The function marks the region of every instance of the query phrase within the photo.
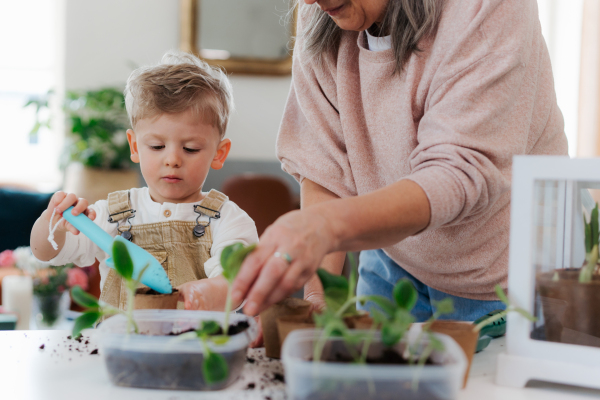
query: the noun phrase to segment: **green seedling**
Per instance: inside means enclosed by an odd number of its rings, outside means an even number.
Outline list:
[[[473,329],[474,331],[479,332],[483,329],[506,317],[507,314],[511,312],[516,312],[520,314],[527,319],[533,322],[537,321],[537,318],[532,315],[524,309],[515,305],[508,297],[500,285],[495,285],[495,291],[499,299],[506,305],[506,309],[500,312],[494,313],[488,317],[483,319],[479,319],[477,325],[476,323]]]
[[[593,275],[598,263],[599,255],[599,240],[600,236],[599,229],[599,221],[598,204],[597,202],[593,210],[592,210],[589,223],[586,219],[585,215],[583,216],[585,237],[585,248],[586,252],[585,263],[580,272],[579,279],[580,283],[590,283]]]
[[[127,326],[126,331],[128,334],[133,332],[138,333],[138,327],[133,317],[133,305],[136,288],[138,287],[141,278],[149,265],[146,265],[141,271],[137,279],[133,279],[133,263],[126,247],[123,243],[116,241],[113,244],[112,253],[115,269],[118,275],[122,277],[126,285],[128,298],[127,299],[127,310],[124,312],[110,305],[100,301],[93,296],[87,293],[78,286],[72,288],[71,293],[73,300],[85,309],[81,316],[76,319],[72,333],[73,338],[79,337],[83,329],[90,328],[95,324],[103,317],[111,316],[117,314],[124,314],[127,320]]]
[[[321,360],[323,348],[328,339],[333,336],[341,336],[354,362],[358,364],[366,364],[368,351],[377,330],[381,330],[381,341],[387,347],[392,347],[403,340],[411,325],[415,320],[411,313],[417,302],[418,294],[412,282],[407,279],[400,279],[395,285],[392,292],[392,300],[379,295],[355,296],[354,289],[358,275],[356,263],[353,257],[349,254],[352,270],[348,281],[342,276],[333,275],[322,269],[316,271],[323,287],[326,307],[321,313],[313,316],[316,326],[322,330],[313,350],[313,359],[315,363]],[[414,346],[408,346],[408,360],[411,365],[416,361],[419,368],[413,381],[413,389],[417,390],[419,372],[434,350],[443,351],[443,344],[430,330],[431,324],[442,315],[452,313],[454,309],[452,299],[448,298],[434,304],[435,311],[431,318],[423,325],[422,331],[416,341]],[[356,303],[364,304],[368,301],[372,302],[378,307],[371,310],[373,321],[371,328],[367,333],[351,331],[345,324],[343,318],[357,314]],[[428,335],[429,343],[422,351],[418,352],[418,345],[422,344],[423,335]],[[360,352],[355,349],[362,341],[362,348]]]
[[[229,326],[229,316],[232,306],[232,302],[231,300],[233,283],[239,272],[242,264],[247,255],[248,255],[256,248],[256,244],[245,246],[241,243],[236,243],[223,248],[220,259],[223,270],[223,275],[227,281],[228,287],[225,310],[225,318],[223,328],[224,335],[227,335]]]
[[[256,244],[245,246],[241,243],[235,243],[224,248],[220,259],[223,270],[223,275],[227,281],[228,285],[228,289],[224,314],[224,321],[221,327],[217,321],[202,321],[201,326],[196,331],[183,334],[179,336],[177,340],[183,340],[191,338],[198,338],[202,343],[204,351],[204,358],[202,368],[205,381],[210,384],[219,382],[226,379],[229,373],[226,360],[222,355],[212,352],[209,346],[209,342],[218,345],[222,345],[228,342],[229,317],[232,309],[232,301],[231,299],[233,283],[240,270],[242,264],[247,255],[251,253],[255,248]]]

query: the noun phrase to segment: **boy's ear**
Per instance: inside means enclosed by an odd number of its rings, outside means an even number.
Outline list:
[[[130,148],[131,155],[130,156],[131,160],[135,163],[140,163],[138,148],[136,139],[134,131],[132,129],[128,129],[126,133],[127,134],[127,138]]]
[[[231,139],[223,139],[217,147],[217,150],[213,159],[211,163],[211,168],[217,170],[222,168],[231,148]]]

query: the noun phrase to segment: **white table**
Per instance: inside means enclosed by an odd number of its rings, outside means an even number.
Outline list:
[[[284,384],[272,378],[274,373],[283,373],[281,362],[264,358],[264,349],[249,350],[249,354],[256,362],[246,364],[243,374],[239,381],[226,390],[217,392],[167,391],[116,387],[111,384],[101,356],[89,354],[97,348],[92,330],[88,344],[67,340],[68,331],[0,331],[0,399],[37,400],[103,399],[116,400],[121,399],[136,400],[237,399],[269,399],[276,400],[286,398]],[[475,355],[467,388],[460,392],[457,400],[543,400],[600,399],[600,391],[557,385],[537,383],[523,389],[496,386],[494,382],[497,356],[504,348],[505,340],[501,338],[493,341],[487,349]],[[251,390],[248,383],[255,383],[255,387]],[[45,349],[39,349],[43,343]]]

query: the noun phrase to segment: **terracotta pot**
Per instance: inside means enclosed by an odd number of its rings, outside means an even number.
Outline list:
[[[552,281],[555,271],[537,275],[537,285],[541,300],[544,315],[546,340],[556,342],[600,347],[600,276],[594,276],[591,283],[579,283],[579,269],[570,269],[568,270],[557,270],[559,277],[559,281]]]
[[[296,298],[286,298],[270,307],[261,313],[260,317],[263,334],[265,348],[267,357],[276,358],[280,358],[281,344],[279,337],[276,320],[281,317],[288,316],[295,316],[308,317],[311,309],[311,303],[305,300]]]
[[[134,300],[134,309],[177,309],[177,304],[179,297],[179,291],[175,288],[171,294],[147,294],[151,289],[146,287],[144,288],[140,288],[136,290],[136,294]]]
[[[472,361],[478,341],[479,333],[473,330],[474,325],[471,323],[459,321],[435,320],[431,326],[431,330],[438,333],[445,334],[453,338],[460,346],[463,350],[466,356],[468,362],[463,382],[463,388],[466,387],[467,382]]]
[[[107,199],[109,193],[120,190],[126,190],[140,186],[140,174],[135,170],[117,170],[99,169],[86,167],[79,163],[70,163],[65,170],[65,178],[63,188],[64,192],[70,192],[74,193],[79,197],[83,197],[91,204],[99,200]]]

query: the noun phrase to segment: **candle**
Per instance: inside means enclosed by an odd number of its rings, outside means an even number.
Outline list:
[[[18,315],[18,319],[16,327],[17,330],[25,330],[29,329],[33,292],[33,285],[31,276],[13,275],[7,275],[2,280],[2,305],[6,311],[14,312]]]

